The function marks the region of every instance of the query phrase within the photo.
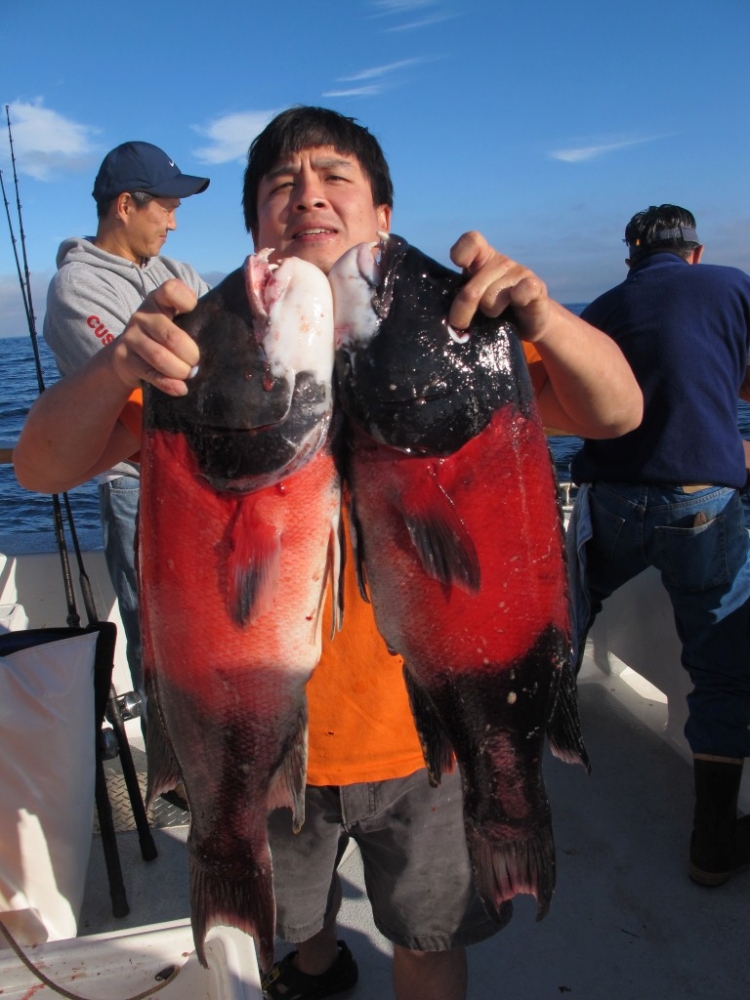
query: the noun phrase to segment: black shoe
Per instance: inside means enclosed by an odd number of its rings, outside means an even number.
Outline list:
[[[302,973],[292,964],[297,952],[291,952],[273,966],[262,982],[263,997],[267,1000],[323,1000],[328,997],[343,993],[353,988],[358,980],[358,967],[347,945],[342,941],[338,941],[339,955],[330,968],[323,975],[314,976]]]
[[[737,819],[736,830],[735,847],[728,861],[718,866],[702,860],[702,866],[696,863],[692,855],[689,870],[690,878],[697,884],[710,887],[715,887],[725,884],[732,876],[750,868],[750,814]]]
[[[744,760],[699,754],[694,756],[695,808],[693,830],[690,847],[689,877],[698,884],[711,887],[723,885],[735,874],[750,865],[750,817],[737,818],[737,807]]]

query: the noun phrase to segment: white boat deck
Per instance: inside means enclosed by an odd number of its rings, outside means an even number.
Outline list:
[[[750,871],[713,891],[693,885],[686,875],[692,801],[692,771],[681,731],[686,687],[670,612],[655,575],[646,575],[614,596],[595,626],[580,679],[579,696],[585,738],[593,764],[593,775],[550,758],[544,764],[557,844],[558,871],[556,892],[547,919],[537,924],[533,899],[519,896],[512,923],[492,939],[469,949],[471,1000],[489,997],[519,1000],[746,1000],[750,995],[750,963],[746,955],[750,909]],[[135,831],[117,835],[130,911],[126,918],[112,918],[100,839],[94,840],[78,934],[85,936],[187,920],[189,912],[184,825],[154,830],[159,857],[149,863],[142,861]],[[341,863],[345,900],[339,922],[360,967],[360,981],[353,995],[359,1000],[383,1000],[391,995],[389,945],[373,927],[356,849]],[[58,576],[42,563],[31,567],[27,559],[0,564],[0,604],[15,601],[15,579],[39,586],[39,572],[52,579],[50,596],[39,588],[47,620],[31,620],[29,625],[59,624],[65,616],[49,610],[60,604]],[[103,609],[113,605],[96,555],[86,563]],[[115,681],[121,691],[128,687],[121,656]],[[750,812],[747,773],[740,805]],[[122,990],[107,992],[109,1000],[130,995],[124,982]],[[178,980],[161,995],[179,997]],[[138,723],[129,723],[131,740],[138,744]],[[180,947],[173,961],[185,961],[185,947]],[[277,954],[283,955],[288,947],[280,942]]]
[[[557,888],[548,917],[537,924],[533,898],[518,897],[512,923],[492,939],[469,949],[471,1000],[495,996],[504,1000],[696,1000],[746,1000],[750,993],[750,965],[746,953],[750,904],[750,872],[713,891],[695,886],[687,879],[687,844],[692,803],[690,763],[631,709],[641,699],[622,679],[588,671],[581,681],[580,700],[587,743],[594,765],[592,774],[548,758],[545,773],[553,812],[558,864]],[[189,910],[183,826],[154,831],[160,857],[147,864],[141,860],[136,833],[120,834],[121,853],[131,913],[120,921],[110,916],[101,845],[94,846],[80,926],[81,934],[188,917]],[[390,945],[374,928],[363,885],[358,853],[354,849],[340,866],[345,896],[339,925],[360,966],[360,981],[353,995],[359,1000],[383,1000],[390,995]],[[665,718],[665,706],[658,702],[646,706],[652,723]],[[288,948],[279,942],[279,956]]]

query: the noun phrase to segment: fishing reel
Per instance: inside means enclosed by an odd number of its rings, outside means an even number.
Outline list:
[[[121,724],[132,719],[141,718],[145,715],[145,704],[143,696],[135,691],[130,691],[113,698],[107,708],[106,717],[110,722],[114,722],[112,715],[116,711],[118,718],[115,724]],[[99,737],[99,751],[103,760],[111,760],[116,758],[120,751],[120,741],[114,729],[110,726],[102,726]]]

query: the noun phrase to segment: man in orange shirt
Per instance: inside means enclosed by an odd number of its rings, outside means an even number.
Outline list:
[[[400,659],[389,655],[375,627],[369,605],[360,600],[351,568],[344,582],[346,609],[343,631],[324,647],[322,660],[308,687],[310,740],[305,823],[301,835],[292,835],[288,816],[271,815],[269,825],[274,860],[280,933],[299,948],[276,966],[265,982],[268,997],[326,997],[349,988],[356,980],[356,964],[347,949],[338,947],[335,921],[340,899],[336,870],[341,838],[353,837],[359,843],[376,924],[394,943],[394,992],[398,1000],[461,1000],[467,993],[466,945],[497,931],[474,891],[464,840],[459,774],[446,775],[437,790],[429,786],[405,691]],[[275,260],[294,255],[318,265],[325,273],[346,250],[391,228],[392,186],[386,162],[375,137],[351,119],[321,108],[294,108],[276,117],[252,145],[245,177],[244,215],[257,249],[273,247]],[[131,391],[144,380],[173,395],[185,395],[190,372],[199,361],[196,343],[169,320],[194,306],[195,296],[177,282],[169,282],[145,301],[120,339],[98,354],[87,367],[50,388],[33,406],[14,455],[17,477],[28,488],[61,493],[138,448],[131,421],[118,419]],[[530,365],[544,424],[583,437],[617,436],[640,422],[642,402],[637,384],[615,343],[551,300],[542,281],[526,268],[495,251],[479,233],[469,231],[454,244],[450,257],[469,279],[454,300],[448,321],[457,329],[467,328],[477,308],[494,317],[513,305],[520,333],[534,358]]]

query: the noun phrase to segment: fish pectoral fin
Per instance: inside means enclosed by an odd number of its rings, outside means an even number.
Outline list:
[[[438,489],[427,500],[422,493],[419,498],[406,497],[402,509],[402,515],[412,542],[416,549],[426,573],[431,577],[446,585],[455,585],[470,593],[478,593],[481,585],[481,574],[478,555],[470,535],[450,500],[442,490]]]
[[[428,773],[430,783],[434,788],[439,785],[442,774],[450,772],[453,768],[454,764],[452,747],[438,716],[427,695],[414,679],[405,665],[403,673],[412,713]]]
[[[278,590],[280,568],[281,538],[279,530],[273,526],[239,516],[235,519],[231,528],[226,566],[229,608],[234,620],[244,626],[271,609]]]

